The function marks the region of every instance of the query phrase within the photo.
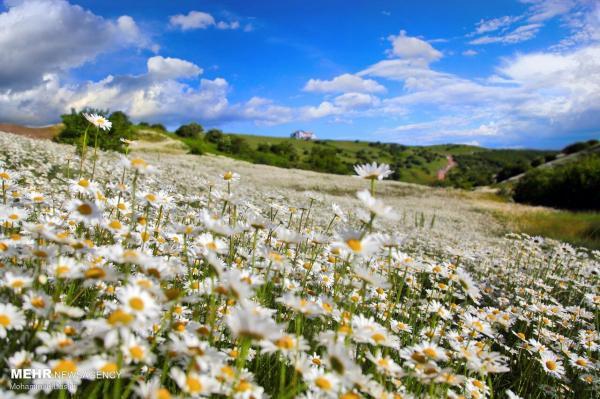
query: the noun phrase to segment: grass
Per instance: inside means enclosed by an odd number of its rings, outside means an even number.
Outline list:
[[[578,212],[551,210],[533,210],[525,212],[495,213],[499,218],[508,225],[511,230],[516,232],[525,233],[534,236],[542,236],[567,242],[575,245],[597,250],[600,250],[600,213],[596,212]]]

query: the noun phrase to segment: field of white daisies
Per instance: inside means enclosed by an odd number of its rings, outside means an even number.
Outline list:
[[[184,397],[249,398],[597,398],[600,394],[600,297],[599,286],[600,254],[553,241],[519,235],[500,236],[494,220],[456,192],[384,181],[390,172],[386,165],[357,165],[355,178],[253,165],[214,156],[197,157],[131,152],[125,155],[88,149],[80,158],[73,147],[0,133],[0,398],[50,397],[167,399]]]

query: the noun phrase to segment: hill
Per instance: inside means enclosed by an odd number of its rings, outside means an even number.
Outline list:
[[[210,131],[200,137],[192,138],[181,138],[190,148],[192,152],[200,154],[205,153],[224,155],[254,163],[340,174],[353,174],[353,165],[360,163],[389,163],[395,172],[391,179],[417,184],[451,186],[467,188],[495,183],[497,175],[504,171],[514,170],[514,173],[528,169],[537,161],[544,162],[548,158],[556,155],[556,151],[505,149],[499,150],[460,144],[447,144],[427,146],[408,146],[396,143],[332,140],[305,141],[281,137],[260,136],[239,134],[215,133]]]
[[[196,137],[181,137],[165,130],[162,126],[141,123],[131,126],[136,142],[135,146],[150,152],[180,154],[184,153],[221,155],[258,164],[348,175],[353,173],[353,165],[360,163],[388,163],[394,171],[393,180],[433,186],[448,186],[466,188],[490,185],[554,158],[558,152],[552,151],[509,149],[489,149],[477,146],[458,144],[447,144],[427,146],[408,146],[396,143],[368,142],[364,141],[324,140],[307,141],[281,137],[226,133],[212,129]],[[40,139],[54,139],[61,130],[61,125],[39,128],[28,128],[21,125],[0,125],[0,130]]]

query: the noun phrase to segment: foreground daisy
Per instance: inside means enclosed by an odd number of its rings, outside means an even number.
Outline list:
[[[387,177],[393,173],[388,164],[382,164],[378,165],[375,161],[371,164],[355,165],[354,169],[358,177],[365,179],[372,180],[381,180]]]
[[[22,312],[18,308],[11,304],[0,304],[0,338],[5,338],[7,335],[7,331],[14,330],[20,330],[24,327],[25,323],[25,318]]]
[[[112,126],[112,122],[111,122],[106,118],[102,115],[94,114],[83,113],[84,117],[91,123],[95,126],[100,129],[106,130],[106,131],[110,130]]]

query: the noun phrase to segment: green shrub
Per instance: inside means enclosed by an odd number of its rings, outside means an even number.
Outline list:
[[[200,124],[193,122],[188,124],[180,126],[175,132],[176,135],[183,138],[199,138],[203,132],[203,128]]]
[[[224,135],[222,131],[218,129],[209,129],[205,134],[204,139],[209,142],[213,143],[217,143],[222,139]]]
[[[134,135],[131,122],[126,114],[120,111],[116,111],[111,114],[107,111],[89,108],[86,108],[78,112],[72,109],[71,113],[61,115],[62,122],[64,127],[55,140],[59,142],[77,145],[80,152],[83,142],[84,132],[88,129],[88,146],[94,146],[96,132],[98,135],[98,147],[107,150],[123,151],[124,147],[121,138],[128,139],[133,139]],[[82,113],[93,113],[105,116],[112,122],[112,128],[108,131],[98,130],[87,121]]]
[[[514,192],[514,199],[519,202],[576,210],[600,210],[600,155],[594,154],[568,164],[549,168],[536,169],[528,173],[516,184]]]

